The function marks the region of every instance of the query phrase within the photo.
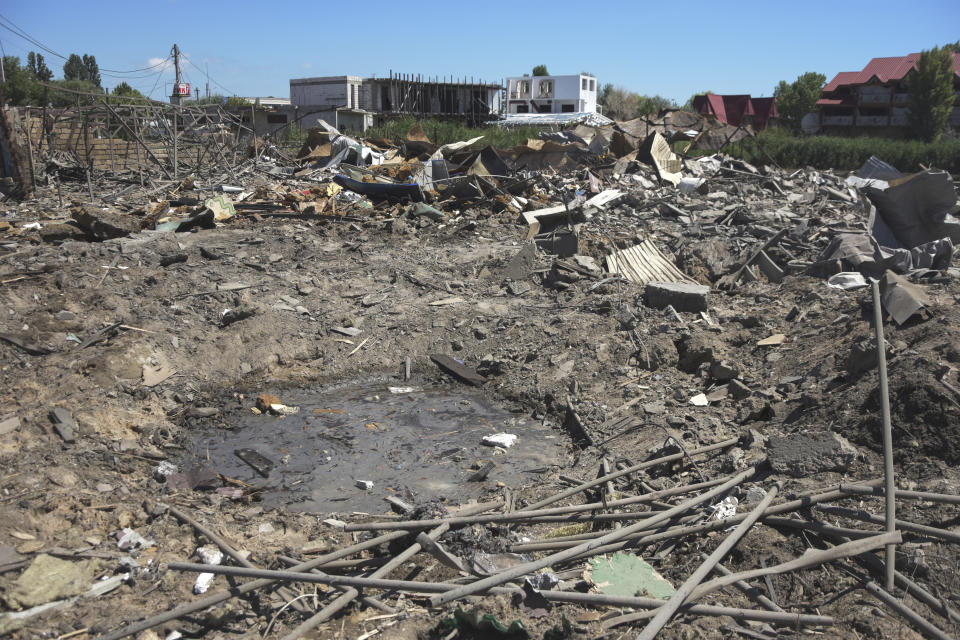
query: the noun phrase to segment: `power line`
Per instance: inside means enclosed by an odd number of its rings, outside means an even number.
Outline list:
[[[68,58],[48,47],[31,36],[21,28],[0,13],[0,18],[11,26],[0,23],[1,27],[26,40],[46,52],[67,61]],[[170,56],[156,64],[138,69],[126,70],[117,70],[105,68],[98,68],[101,73],[106,72],[109,74],[129,74],[152,70],[165,64],[169,60]]]
[[[239,95],[235,92],[231,91],[219,83],[215,80],[211,78],[210,81],[215,85],[221,89],[226,92],[226,94],[234,96]],[[194,63],[186,55],[181,52],[181,57],[185,58],[199,73],[204,74],[205,72],[201,69]]]
[[[31,38],[4,24],[0,23],[0,27],[1,27],[22,38],[46,52],[62,59],[66,60],[67,58]]]

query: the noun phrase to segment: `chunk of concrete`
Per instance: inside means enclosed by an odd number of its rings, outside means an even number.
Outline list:
[[[63,598],[79,595],[89,589],[93,582],[100,563],[96,560],[76,561],[63,560],[44,554],[37,556],[26,570],[15,580],[9,580],[0,584],[0,598],[11,610],[32,607]]]
[[[701,364],[713,362],[720,359],[720,354],[723,345],[715,334],[702,332],[685,335],[676,345],[679,355],[678,367],[684,371],[692,373],[697,371]]]
[[[717,362],[713,362],[711,366],[710,373],[711,377],[719,381],[728,381],[737,377],[740,373],[739,368],[737,365],[726,360],[722,360]]]
[[[138,220],[129,216],[124,216],[89,205],[76,206],[71,212],[71,216],[93,239],[100,240],[125,237],[138,232],[140,229]]]
[[[749,397],[752,393],[751,389],[739,379],[734,379],[729,382],[727,386],[728,391],[731,397],[738,400]]]
[[[644,299],[646,305],[653,308],[662,309],[672,305],[677,311],[688,312],[696,312],[708,310],[709,286],[689,283],[674,283],[652,282],[646,285]]]
[[[858,455],[857,449],[843,437],[833,432],[794,434],[782,437],[772,436],[768,439],[767,452],[768,460],[774,471],[785,473],[794,477],[808,477],[822,472],[846,470]]]

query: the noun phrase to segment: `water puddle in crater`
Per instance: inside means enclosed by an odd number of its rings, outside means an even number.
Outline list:
[[[483,397],[457,388],[426,388],[395,394],[384,383],[323,390],[293,389],[276,393],[286,405],[299,407],[299,413],[283,416],[255,415],[245,408],[225,417],[235,428],[231,430],[204,430],[196,434],[189,448],[193,456],[183,464],[209,463],[218,473],[265,488],[263,501],[268,508],[281,506],[307,512],[382,512],[389,506],[382,498],[393,495],[411,503],[439,499],[456,503],[477,497],[498,481],[515,488],[536,481],[537,473],[557,463],[566,437],[526,416],[512,414]],[[482,437],[504,432],[518,435],[514,445],[502,451],[481,444]],[[467,482],[477,462],[490,460],[497,464],[483,482]],[[265,478],[243,459],[258,467],[269,466],[260,456],[274,465]],[[372,489],[359,488],[357,481],[372,481]]]

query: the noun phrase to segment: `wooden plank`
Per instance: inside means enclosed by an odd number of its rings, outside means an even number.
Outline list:
[[[430,359],[447,373],[455,377],[465,383],[474,386],[481,386],[487,381],[484,377],[478,374],[473,370],[457,361],[449,356],[441,354],[431,354]]]

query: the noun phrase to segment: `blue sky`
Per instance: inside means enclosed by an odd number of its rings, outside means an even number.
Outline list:
[[[60,54],[87,53],[95,55],[101,69],[124,71],[151,66],[167,57],[175,41],[186,55],[185,79],[204,90],[204,69],[209,67],[212,94],[289,97],[289,78],[331,75],[386,76],[391,70],[433,76],[471,77],[491,81],[522,74],[541,62],[555,75],[590,71],[600,79],[645,94],[658,94],[681,102],[700,90],[770,96],[778,80],[792,80],[806,71],[818,71],[830,78],[839,71],[859,70],[873,57],[902,55],[960,39],[960,0],[898,2],[853,0],[747,3],[687,2],[538,2],[489,2],[477,4],[428,0],[405,3],[393,1],[284,3],[272,2],[181,0],[14,1],[0,4],[0,14],[41,43]],[[158,99],[169,94],[174,70],[161,68],[121,76],[134,86]],[[24,57],[38,47],[1,28],[0,41],[6,54]],[[46,61],[57,77],[62,76],[62,60],[45,53]],[[122,79],[103,73],[103,85],[111,87]]]

